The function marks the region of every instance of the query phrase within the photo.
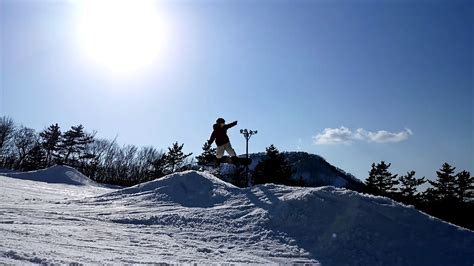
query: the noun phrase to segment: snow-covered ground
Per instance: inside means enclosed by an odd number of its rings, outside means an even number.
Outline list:
[[[326,265],[472,265],[474,261],[474,233],[441,221],[385,198],[373,197],[334,187],[300,188],[272,185],[257,186],[251,189],[240,189],[222,181],[207,173],[192,171],[171,175],[164,178],[124,189],[114,189],[98,185],[71,168],[58,166],[46,170],[26,173],[0,175],[0,263],[195,263],[310,263]]]

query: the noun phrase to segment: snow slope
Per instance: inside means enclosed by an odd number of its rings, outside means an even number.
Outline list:
[[[56,184],[28,181],[0,176],[0,246],[0,263],[161,263],[309,263],[327,265],[471,265],[474,261],[474,233],[428,216],[412,208],[398,204],[386,198],[370,196],[335,187],[300,188],[272,185],[259,186],[249,189],[239,189],[207,173],[188,171],[120,190],[114,190],[88,185],[76,185]],[[83,190],[88,197],[71,197],[67,191]]]
[[[14,172],[0,173],[0,175],[21,179],[37,181],[51,183],[58,183],[74,185],[88,185],[101,186],[90,179],[72,167],[60,165],[56,165],[49,168],[40,170],[25,172]]]

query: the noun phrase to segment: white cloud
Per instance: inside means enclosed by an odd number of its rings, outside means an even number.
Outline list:
[[[327,145],[342,144],[349,145],[355,141],[361,141],[381,143],[392,143],[404,141],[408,139],[413,133],[410,129],[406,128],[405,130],[398,132],[391,132],[384,130],[375,131],[375,132],[368,131],[362,128],[358,128],[357,130],[353,131],[343,126],[339,128],[325,128],[322,133],[320,133],[313,137],[315,145]]]
[[[339,128],[325,128],[322,133],[318,134],[317,135],[312,138],[314,138],[314,142],[316,145],[335,144],[350,144],[354,138],[354,134],[351,131],[351,130],[343,126]]]

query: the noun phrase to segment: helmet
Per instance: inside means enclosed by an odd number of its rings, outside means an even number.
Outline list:
[[[216,121],[217,124],[224,123],[225,123],[225,120],[222,118],[218,118]]]

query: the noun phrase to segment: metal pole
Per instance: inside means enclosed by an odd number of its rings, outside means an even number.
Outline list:
[[[243,134],[246,140],[246,159],[248,162],[249,156],[248,147],[249,139],[250,139],[252,135],[257,134],[257,130],[253,131],[254,130],[242,129],[241,128],[240,133]],[[252,184],[251,179],[249,173],[249,165],[246,165],[246,176],[248,185],[250,188]]]
[[[246,168],[246,175],[247,181],[249,188],[251,185],[251,181],[249,175],[249,166],[247,163]],[[249,155],[248,151],[248,147],[249,137],[247,133],[246,140],[246,158],[248,162]]]

